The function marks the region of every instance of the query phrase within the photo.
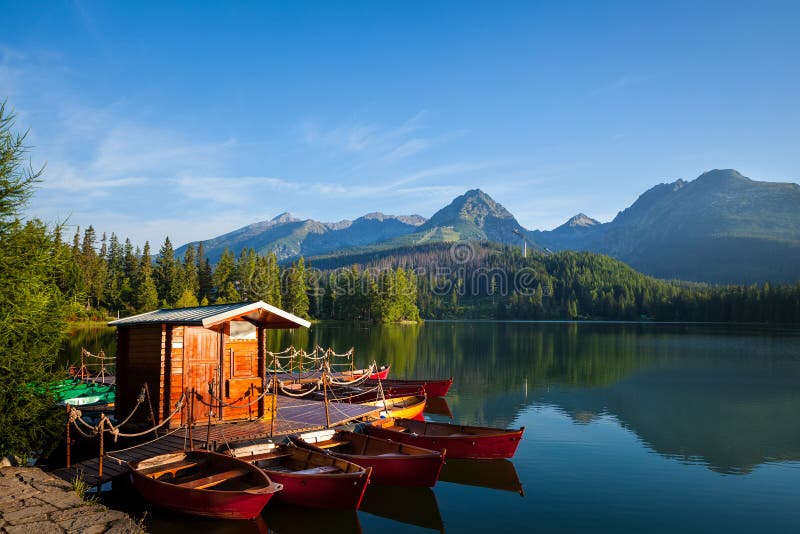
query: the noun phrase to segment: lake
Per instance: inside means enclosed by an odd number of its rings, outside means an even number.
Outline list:
[[[439,401],[425,417],[435,420],[461,423],[494,426],[526,427],[524,439],[512,461],[448,461],[439,483],[431,490],[371,487],[359,513],[335,513],[268,505],[258,523],[211,522],[150,511],[145,521],[148,532],[241,531],[309,532],[313,531],[420,532],[445,529],[450,532],[505,531],[800,532],[800,328],[729,325],[552,322],[430,322],[420,325],[369,326],[350,324],[315,324],[307,331],[274,333],[268,340],[274,351],[291,344],[297,347],[330,346],[340,352],[354,346],[357,364],[392,363],[391,377],[456,377],[445,405]],[[95,329],[72,333],[63,358],[72,358],[84,343],[90,351],[115,352],[113,329]],[[104,498],[140,515],[145,507],[137,497],[122,489]]]

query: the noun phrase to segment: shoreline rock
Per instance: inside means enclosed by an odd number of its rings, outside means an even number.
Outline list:
[[[134,519],[122,512],[110,509],[101,504],[82,500],[75,492],[69,483],[50,475],[35,467],[2,467],[0,471],[0,531],[12,534],[87,533],[109,533],[122,534],[143,532],[141,528]]]

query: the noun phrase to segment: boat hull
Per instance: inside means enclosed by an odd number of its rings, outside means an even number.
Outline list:
[[[429,397],[442,397],[446,396],[453,382],[452,376],[450,379],[438,379],[434,380],[414,379],[381,379],[382,385],[384,391],[393,392],[408,392],[404,394],[412,394],[416,391],[423,390],[425,395]],[[365,383],[365,387],[374,387],[378,385],[378,380],[370,378]]]
[[[437,482],[444,460],[444,454],[426,457],[401,456],[395,457],[368,457],[331,453],[335,456],[358,464],[364,467],[372,468],[372,473],[371,483],[378,485],[433,487]]]
[[[283,484],[283,490],[276,495],[276,501],[294,505],[317,508],[332,509],[347,509],[358,510],[370,479],[370,473],[360,474],[351,474],[313,477],[275,471],[265,470],[269,477],[276,482]]]
[[[244,462],[234,459],[237,467],[245,465],[252,470],[253,475],[261,479],[263,486],[257,488],[234,491],[219,491],[208,489],[192,489],[180,487],[142,474],[136,469],[135,464],[131,464],[131,481],[134,488],[146,500],[157,506],[174,511],[199,516],[226,519],[252,519],[258,516],[266,504],[280,487],[272,483],[269,478],[257,469]],[[202,452],[202,455],[224,456],[214,453]],[[190,453],[200,455],[199,450]]]
[[[256,443],[249,446],[235,447],[229,453],[261,469],[270,479],[283,486],[282,491],[275,497],[277,501],[289,504],[316,508],[357,510],[370,480],[371,470],[343,459],[336,458],[323,452],[290,446],[285,447]]]
[[[374,436],[359,434],[343,430],[337,432],[327,440],[314,441],[314,437],[290,436],[290,441],[299,447],[324,452],[322,447],[327,448],[327,453],[333,456],[372,470],[370,483],[380,485],[433,487],[437,481],[445,460],[445,453],[397,443]],[[342,443],[337,447],[336,442]]]
[[[497,429],[497,434],[487,435],[465,435],[433,436],[413,433],[409,431],[401,432],[376,425],[366,425],[365,430],[368,434],[387,439],[433,450],[447,450],[448,458],[471,459],[500,459],[513,457],[524,433],[524,427],[518,430],[511,430]]]
[[[381,412],[381,416],[385,417],[410,419],[421,418],[426,404],[426,396],[416,396],[401,397],[386,399],[386,401],[381,400],[365,403],[364,404],[370,406],[382,407],[385,410]],[[388,414],[386,409],[388,407]]]

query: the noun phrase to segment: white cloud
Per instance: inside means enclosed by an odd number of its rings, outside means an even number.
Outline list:
[[[352,120],[333,126],[325,127],[319,120],[307,120],[300,124],[301,140],[309,147],[327,149],[332,155],[343,154],[357,154],[366,160],[362,164],[390,162],[394,163],[429,149],[450,139],[451,135],[423,136],[415,135],[425,128],[424,119],[428,113],[424,110],[417,113],[399,125],[395,126],[387,126],[374,123]]]

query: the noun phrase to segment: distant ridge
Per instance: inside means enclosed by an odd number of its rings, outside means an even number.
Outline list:
[[[604,253],[627,263],[641,272],[658,277],[717,283],[790,282],[800,280],[800,186],[796,184],[754,181],[731,169],[714,169],[691,181],[678,180],[657,185],[641,194],[632,205],[618,213],[612,222],[602,223],[580,212],[555,229],[547,231],[527,231],[509,211],[480,189],[469,190],[427,219],[418,215],[387,215],[375,211],[353,220],[325,223],[309,219],[301,220],[285,212],[270,220],[252,224],[203,242],[210,261],[216,261],[226,247],[237,254],[244,248],[253,248],[261,254],[274,252],[283,262],[298,257],[358,254],[436,243],[473,240],[520,246],[523,234],[536,247],[552,250],[574,250]],[[185,245],[175,252],[182,255]]]

